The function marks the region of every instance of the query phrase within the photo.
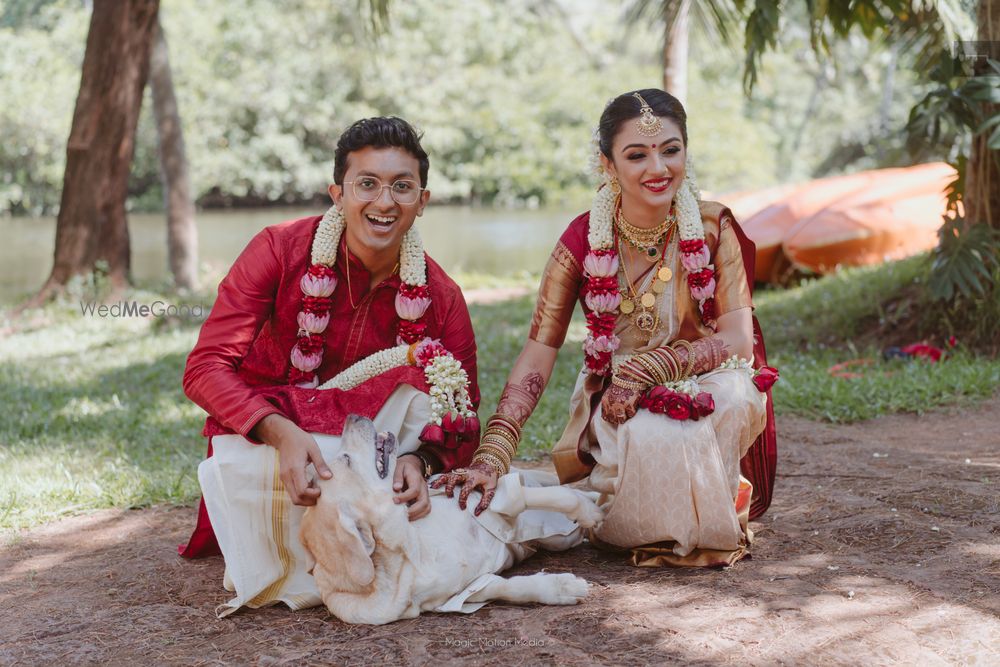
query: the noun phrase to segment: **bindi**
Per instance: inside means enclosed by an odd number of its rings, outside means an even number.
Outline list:
[[[654,144],[656,143],[652,144],[652,148],[654,149],[656,148],[656,144]]]

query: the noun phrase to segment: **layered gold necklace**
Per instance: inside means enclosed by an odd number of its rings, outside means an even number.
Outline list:
[[[655,262],[661,259],[662,255],[660,247],[665,237],[667,237],[677,222],[677,216],[672,208],[669,216],[660,224],[652,228],[646,229],[631,224],[624,216],[620,207],[616,210],[615,221],[620,237],[625,239],[629,244],[637,250],[650,262]]]
[[[630,316],[636,329],[644,333],[648,341],[659,327],[659,305],[660,297],[666,290],[667,284],[673,277],[672,269],[667,264],[667,250],[670,246],[672,227],[668,227],[662,250],[657,246],[657,257],[660,263],[648,288],[641,295],[627,272],[624,250],[621,240],[624,235],[619,235],[619,266],[625,283],[620,289],[622,298],[619,308],[621,313]]]

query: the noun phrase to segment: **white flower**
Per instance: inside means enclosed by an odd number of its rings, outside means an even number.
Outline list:
[[[613,216],[616,196],[612,193],[610,187],[604,186],[595,193],[590,211],[588,239],[591,250],[610,249],[613,245]]]

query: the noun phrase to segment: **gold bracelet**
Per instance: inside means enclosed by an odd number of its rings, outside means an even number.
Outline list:
[[[497,427],[490,427],[483,433],[482,437],[491,436],[498,437],[510,442],[516,449],[519,439],[516,434],[511,433],[509,430]]]
[[[507,472],[504,468],[503,462],[497,457],[489,453],[484,453],[475,455],[472,460],[473,463],[483,463],[493,468],[497,473],[498,477],[502,477]]]
[[[517,423],[517,421],[512,418],[500,413],[494,413],[487,421],[487,428],[489,428],[495,421],[509,426],[518,439],[521,435],[521,425]]]
[[[650,373],[654,380],[652,384],[661,385],[666,383],[667,379],[661,365],[652,358],[642,354],[633,358]]]
[[[690,377],[695,365],[695,354],[693,346],[691,343],[683,339],[678,339],[673,345],[679,345],[687,351],[688,358],[686,367],[683,373],[684,378]]]
[[[676,352],[673,348],[668,346],[654,350],[655,357],[665,370],[665,374],[668,382],[676,381],[681,379],[681,366],[679,358]]]
[[[487,446],[487,445],[504,452],[508,458],[513,458],[516,453],[516,447],[508,441],[491,437],[484,437],[481,441],[480,447]]]
[[[656,378],[651,378],[645,370],[637,370],[629,366],[623,365],[618,368],[619,375],[625,379],[650,386],[657,384]]]
[[[520,438],[520,434],[512,431],[510,428],[505,425],[495,425],[489,425],[484,432],[484,434],[501,434],[505,437],[510,438],[513,442],[518,442]]]
[[[504,464],[508,469],[513,459],[507,451],[494,445],[488,444],[481,444],[476,453],[489,454],[494,456],[504,463]]]
[[[637,391],[643,391],[648,388],[642,384],[626,380],[615,374],[612,378],[612,384],[622,388]]]

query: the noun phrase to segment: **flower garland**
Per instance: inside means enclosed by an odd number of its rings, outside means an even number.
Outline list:
[[[421,434],[420,439],[431,444],[445,444],[445,433],[476,433],[479,429],[479,421],[470,399],[468,376],[458,360],[438,341],[430,338],[424,338],[414,343],[402,344],[377,352],[357,362],[317,388],[321,390],[333,389],[350,390],[379,375],[395,368],[410,365],[423,369],[425,378],[430,388],[431,417]]]
[[[696,376],[691,378],[653,387],[643,394],[637,406],[661,414],[676,420],[691,420],[696,421],[713,413],[715,408],[714,399],[710,393],[701,391]],[[717,369],[742,370],[749,374],[754,385],[762,393],[767,392],[779,378],[778,370],[768,365],[755,370],[748,360],[734,355],[721,364]]]
[[[318,375],[314,371],[322,364],[325,341],[324,333],[329,323],[332,306],[332,295],[338,285],[333,267],[336,261],[341,238],[346,225],[343,214],[337,206],[331,206],[325,213],[316,230],[311,249],[311,265],[300,281],[300,287],[303,293],[302,307],[297,316],[298,338],[290,353],[291,364],[288,383],[307,388],[315,388],[319,383]],[[402,282],[395,300],[396,312],[400,319],[397,342],[411,344],[422,339],[427,324],[421,320],[431,303],[430,293],[426,283],[426,263],[421,239],[415,227],[411,227],[404,237],[400,250],[400,275]]]
[[[621,302],[617,276],[619,261],[614,244],[614,215],[619,199],[605,183],[596,191],[590,212],[588,238],[589,251],[584,260],[584,301],[591,312],[587,314],[588,335],[583,344],[586,366],[593,375],[607,375],[611,368],[611,360],[621,341],[614,331],[618,308]],[[710,264],[710,253],[704,241],[704,229],[698,204],[698,191],[690,158],[686,166],[686,174],[675,198],[675,204],[678,216],[679,244],[682,265],[687,272],[687,282],[692,296],[698,303],[702,321],[714,330],[716,326],[714,294],[716,286],[714,265]]]

